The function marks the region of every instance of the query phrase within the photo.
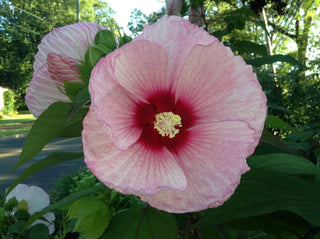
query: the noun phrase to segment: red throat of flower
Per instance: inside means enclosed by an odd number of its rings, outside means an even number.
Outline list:
[[[167,148],[172,152],[177,153],[179,149],[187,143],[189,137],[187,129],[194,125],[196,119],[191,106],[180,100],[176,101],[171,93],[167,92],[163,92],[161,93],[157,93],[150,97],[148,103],[138,104],[136,112],[136,122],[143,130],[140,139],[147,146],[153,148],[157,148],[165,146]]]

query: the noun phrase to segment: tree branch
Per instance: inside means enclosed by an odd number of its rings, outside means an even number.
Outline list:
[[[285,35],[294,40],[296,39],[296,35],[294,34],[292,34],[288,32],[282,28],[273,23],[269,21],[268,20],[268,24],[274,28],[274,30],[278,31],[279,32],[284,35]]]

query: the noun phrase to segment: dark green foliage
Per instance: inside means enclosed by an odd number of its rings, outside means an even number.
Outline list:
[[[178,230],[176,220],[174,216],[168,213],[147,206],[142,204],[137,204],[132,207],[128,209],[118,212],[111,221],[109,228],[106,232],[100,239],[125,239],[129,238],[142,239],[172,239],[176,237]]]
[[[98,181],[94,175],[87,169],[81,169],[80,171],[76,172],[77,171],[70,173],[72,174],[67,174],[56,180],[54,184],[53,189],[50,193],[50,198],[52,202],[57,202],[70,195],[73,193],[86,189],[93,187],[98,183]]]
[[[8,115],[12,115],[10,114],[14,113],[15,108],[14,104],[15,102],[14,95],[13,91],[9,90],[8,90],[3,93],[3,98],[4,106],[3,111],[2,109],[3,114]]]
[[[39,239],[47,239],[49,236],[49,230],[47,226],[43,224],[37,224],[33,226],[30,229],[28,236],[28,238]]]
[[[57,202],[73,194],[74,193],[83,191],[83,190],[95,188],[98,190],[98,196],[107,200],[109,206],[117,210],[130,207],[133,203],[137,201],[136,197],[128,195],[123,195],[113,190],[109,189],[94,176],[90,170],[86,168],[87,169],[81,169],[80,171],[65,175],[57,180],[54,185],[53,189],[50,193],[50,198],[52,202]]]

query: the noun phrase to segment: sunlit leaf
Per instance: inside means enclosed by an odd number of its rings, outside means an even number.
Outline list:
[[[112,50],[114,50],[116,47],[116,43],[114,35],[112,31],[106,30],[99,30],[95,37],[94,42],[95,40],[95,45],[103,45],[107,47]]]
[[[22,151],[18,161],[12,170],[31,159],[35,156],[41,151],[43,147],[53,139],[57,138],[68,123],[69,119],[69,115],[72,109],[73,105],[71,104],[60,102],[55,102],[47,108],[47,110],[42,113],[35,122],[26,138]]]
[[[76,218],[77,220],[74,230],[78,232],[83,232],[82,237],[89,239],[95,239],[100,237],[104,232],[107,228],[112,217],[112,210],[109,209],[106,203],[94,197],[85,197],[80,199],[73,203],[69,209],[68,214],[69,218]]]

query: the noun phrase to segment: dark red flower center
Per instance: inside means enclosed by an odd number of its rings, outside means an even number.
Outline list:
[[[141,136],[139,140],[149,147],[153,149],[159,149],[164,146],[173,153],[178,153],[178,150],[182,147],[189,141],[190,135],[187,129],[194,125],[196,120],[195,115],[192,109],[193,107],[189,104],[180,99],[176,100],[171,92],[158,92],[150,96],[147,101],[149,103],[138,103],[136,110],[136,122],[137,126],[143,129]],[[164,112],[170,112],[181,117],[181,125],[178,124],[179,132],[174,135],[174,137],[162,136],[159,132],[154,126],[156,121],[156,115]]]

